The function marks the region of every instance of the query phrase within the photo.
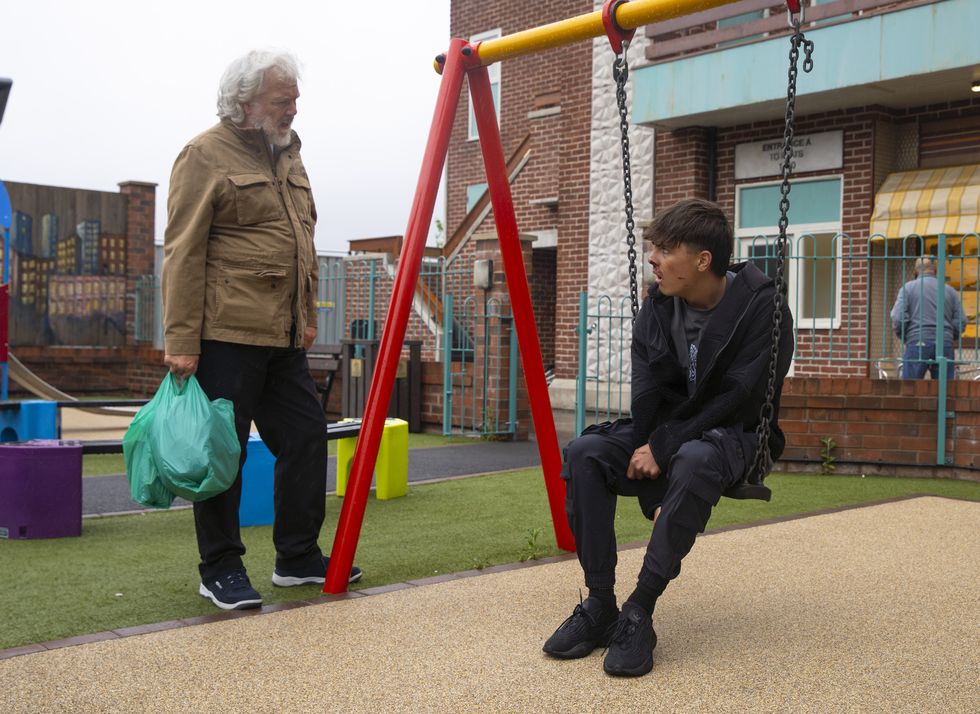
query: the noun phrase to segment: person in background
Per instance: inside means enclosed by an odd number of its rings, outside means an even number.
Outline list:
[[[325,516],[327,426],[307,364],[306,351],[316,338],[316,299],[318,268],[314,245],[316,214],[309,179],[300,155],[301,142],[291,126],[297,111],[299,68],[293,55],[283,52],[252,51],[232,62],[219,82],[218,123],[192,140],[182,149],[172,169],[164,247],[163,288],[166,364],[179,381],[194,375],[210,399],[226,398],[233,402],[243,464],[252,421],[276,460],[273,539],[277,552],[271,581],[281,587],[324,582],[328,558],[322,555],[317,539]],[[228,491],[193,505],[200,560],[200,594],[222,609],[258,608],[263,600],[250,581],[242,560],[245,550],[240,534],[241,463],[236,481]],[[354,566],[349,579],[357,582],[362,572]]]
[[[936,277],[936,259],[932,256],[923,256],[915,260],[914,270],[916,277],[902,286],[899,291],[890,315],[895,334],[904,344],[901,378],[906,379],[922,379],[928,370],[933,379],[939,378],[939,366],[936,360],[938,299],[940,286]],[[954,348],[956,339],[961,335],[967,323],[960,297],[957,291],[949,285],[944,285],[943,325],[943,355],[948,359],[946,375],[949,380],[955,378]]]

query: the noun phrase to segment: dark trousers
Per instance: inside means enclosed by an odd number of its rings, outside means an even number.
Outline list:
[[[711,513],[725,489],[740,479],[746,467],[741,445],[735,433],[727,429],[714,429],[704,434],[702,439],[686,442],[666,465],[661,463],[662,475],[656,479],[631,480],[626,478],[627,467],[634,450],[631,420],[618,420],[589,427],[565,448],[562,476],[566,481],[566,507],[586,585],[591,588],[614,587],[617,558],[614,522],[618,496],[636,496],[644,515],[652,519],[657,506],[661,508],[650,539],[638,580],[656,590],[658,585],[679,575],[682,560],[692,547],[697,534],[703,532]]]
[[[928,371],[933,379],[939,379],[939,365],[936,361],[936,342],[919,341],[906,344],[903,354],[902,370],[901,379],[922,379]],[[952,342],[944,342],[944,356],[948,359],[947,366],[947,379],[955,379],[955,357],[954,346]]]
[[[317,541],[324,518],[327,462],[326,422],[303,349],[263,347],[204,340],[196,378],[210,399],[225,398],[233,401],[237,433],[242,447],[241,463],[245,462],[250,423],[254,421],[263,440],[276,460],[274,474],[274,511],[273,539],[277,554],[275,567],[296,568],[315,561],[322,556]],[[240,535],[239,510],[242,484],[240,463],[238,476],[229,490],[212,498],[194,503],[195,524],[201,560],[199,568],[202,579],[219,576],[243,567],[241,558],[245,551]]]

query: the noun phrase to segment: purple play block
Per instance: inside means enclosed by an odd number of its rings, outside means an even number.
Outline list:
[[[37,439],[29,441],[0,443],[0,537],[12,539],[32,539],[81,536],[82,486],[82,447],[79,442]]]

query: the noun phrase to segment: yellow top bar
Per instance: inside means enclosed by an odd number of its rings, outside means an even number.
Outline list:
[[[478,53],[480,64],[486,66],[500,61],[546,49],[563,46],[587,39],[605,35],[601,10],[592,12],[491,40],[484,41],[480,44]],[[632,0],[619,6],[615,18],[619,26],[627,30],[732,3],[738,0]]]

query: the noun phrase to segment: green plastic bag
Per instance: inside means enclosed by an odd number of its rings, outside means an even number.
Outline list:
[[[135,415],[122,440],[126,472],[130,487],[131,498],[136,502],[148,507],[165,509],[170,507],[175,496],[162,482],[151,453],[149,438],[149,427],[153,420],[160,402],[161,390],[145,405]]]
[[[221,398],[210,401],[194,376],[186,378],[179,387],[174,377],[168,373],[154,398],[160,400],[148,430],[148,439],[154,464],[161,482],[169,491],[190,501],[201,501],[226,491],[234,482],[238,471],[241,449],[235,427],[233,402]]]

